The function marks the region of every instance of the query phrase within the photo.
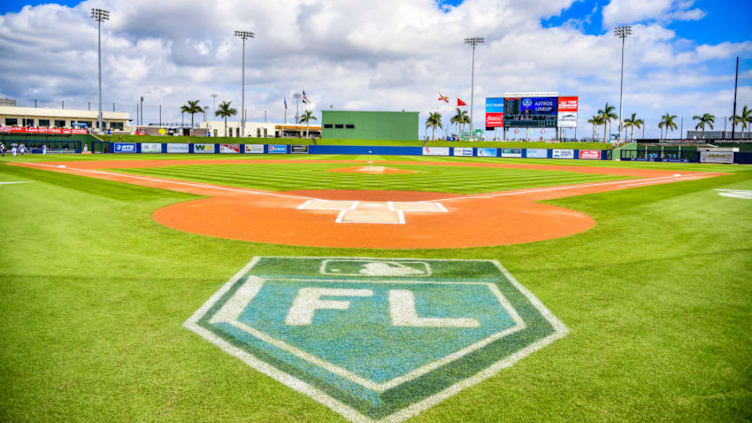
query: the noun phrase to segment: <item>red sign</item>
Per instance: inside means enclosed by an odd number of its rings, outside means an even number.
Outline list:
[[[24,134],[67,135],[81,135],[88,134],[88,130],[84,129],[53,128],[37,128],[15,127],[0,127],[0,133]]]
[[[500,113],[486,113],[486,122],[485,127],[504,127],[504,112]]]
[[[580,150],[579,153],[579,157],[580,159],[591,160],[600,160],[601,158],[601,150]]]
[[[558,112],[578,112],[578,96],[572,97],[558,97]]]

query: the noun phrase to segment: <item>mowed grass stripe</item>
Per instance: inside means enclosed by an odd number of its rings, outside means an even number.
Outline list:
[[[390,190],[433,191],[468,194],[529,188],[613,180],[627,178],[615,176],[586,174],[567,171],[498,168],[470,168],[422,165],[418,166],[399,164],[390,167],[414,171],[418,173],[377,175],[350,173],[327,172],[327,170],[348,167],[347,165],[326,163],[262,164],[241,164],[186,165],[151,168],[121,169],[116,171],[122,172],[221,185],[282,191],[306,189],[351,189],[356,190],[369,189]]]

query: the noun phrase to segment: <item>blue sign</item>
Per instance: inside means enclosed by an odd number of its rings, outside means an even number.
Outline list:
[[[287,145],[275,145],[271,144],[269,145],[268,146],[268,153],[271,154],[287,154]]]
[[[136,147],[136,143],[114,143],[114,152],[117,153],[135,153],[137,152]]]
[[[558,97],[542,97],[540,98],[523,98],[521,101],[520,114],[537,115],[553,115],[557,114],[558,108]]]
[[[504,113],[504,100],[503,96],[498,98],[486,98],[486,113]]]
[[[497,157],[497,149],[495,148],[477,148],[477,156],[482,157]]]

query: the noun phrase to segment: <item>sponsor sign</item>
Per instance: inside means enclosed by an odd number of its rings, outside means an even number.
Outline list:
[[[277,145],[271,144],[269,145],[268,146],[268,153],[273,154],[287,154],[287,145]]]
[[[449,147],[423,147],[423,149],[422,154],[428,156],[449,156],[450,154]]]
[[[161,153],[162,151],[162,144],[160,143],[141,143],[141,152],[144,153]]]
[[[553,149],[552,153],[552,157],[556,159],[574,159],[574,150],[570,149]]]
[[[213,154],[215,151],[215,145],[213,144],[193,144],[194,149],[194,153],[201,154]]]
[[[167,153],[189,153],[189,145],[186,143],[167,143],[166,145],[166,149]]]
[[[567,328],[536,298],[496,261],[482,260],[378,259],[338,257],[256,257],[223,286],[184,323],[185,327],[262,373],[316,400],[352,421],[402,421],[491,376],[567,334]]]
[[[496,97],[494,98],[486,98],[486,122],[485,126],[488,128],[504,127],[504,97]]]
[[[575,97],[558,97],[558,103],[557,126],[563,128],[573,128],[577,127],[578,111],[578,97],[574,96]]]
[[[522,156],[522,149],[514,149],[505,148],[501,149],[501,157],[512,158],[521,158]]]
[[[602,151],[600,150],[580,150],[579,153],[579,157],[580,159],[589,160],[600,160]]]
[[[307,154],[309,151],[309,146],[307,145],[291,145],[290,148],[290,153],[293,154]]]
[[[548,150],[546,149],[526,149],[526,157],[529,158],[547,158],[548,154]]]
[[[482,157],[497,157],[497,149],[495,148],[477,148],[477,156]]]
[[[700,151],[700,162],[705,163],[729,163],[729,164],[734,162],[734,152],[720,152],[704,151]]]
[[[453,155],[456,156],[473,156],[473,148],[466,148],[456,147],[454,148],[453,149]]]
[[[80,129],[76,128],[72,129],[64,128],[37,128],[15,127],[0,127],[0,133],[37,134],[64,135],[83,135],[88,134],[88,129]]]
[[[240,153],[240,144],[220,144],[220,153],[223,154],[235,154]]]
[[[114,152],[117,153],[136,153],[137,149],[136,148],[136,143],[114,143]]]
[[[264,154],[264,145],[262,144],[245,144],[244,149],[245,153],[248,154]]]

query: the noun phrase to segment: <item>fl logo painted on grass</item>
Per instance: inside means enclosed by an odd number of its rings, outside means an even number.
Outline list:
[[[456,393],[479,382],[566,334],[567,329],[543,304],[521,285],[495,260],[451,260],[340,258],[256,257],[216,293],[185,323],[186,327],[265,374],[333,409],[352,421],[404,420]]]

